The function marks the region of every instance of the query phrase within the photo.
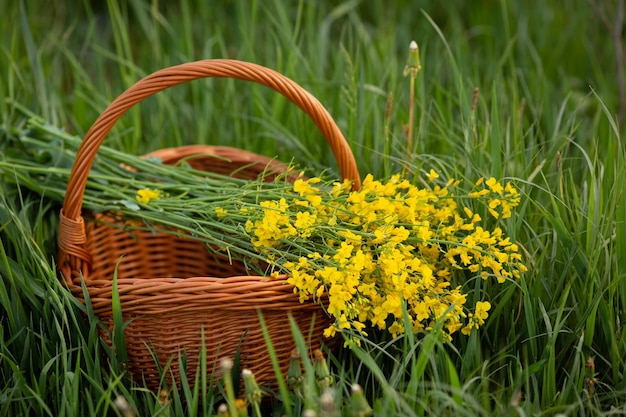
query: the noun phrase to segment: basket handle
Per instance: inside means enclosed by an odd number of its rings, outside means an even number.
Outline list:
[[[114,100],[100,115],[88,131],[79,148],[70,175],[61,213],[61,221],[59,233],[59,265],[62,270],[68,271],[66,261],[91,264],[91,258],[85,247],[86,238],[81,211],[88,176],[99,148],[113,126],[131,107],[154,94],[173,86],[197,79],[209,77],[231,78],[256,82],[274,89],[303,110],[317,126],[330,146],[338,165],[342,178],[352,180],[354,189],[360,188],[360,178],[356,162],[348,143],[329,113],[315,97],[289,78],[271,69],[255,64],[241,61],[224,59],[215,59],[192,62],[161,69],[142,79],[129,88]],[[67,280],[72,279],[66,275]]]

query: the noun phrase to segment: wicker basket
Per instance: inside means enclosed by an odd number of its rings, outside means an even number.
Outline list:
[[[330,322],[317,303],[301,303],[284,276],[277,278],[250,275],[241,264],[232,264],[209,253],[201,242],[164,233],[129,232],[82,217],[82,204],[88,175],[99,147],[115,123],[130,108],[144,99],[171,86],[206,77],[226,77],[256,82],[274,89],[299,107],[314,121],[332,149],[343,178],[353,180],[355,189],[361,184],[353,155],[338,127],[318,100],[291,80],[272,70],[254,64],[231,60],[205,60],[162,69],[142,79],[112,102],[89,129],[76,155],[60,217],[58,264],[62,277],[73,294],[84,302],[83,283],[87,291],[95,313],[111,330],[113,325],[112,309],[113,275],[117,267],[117,287],[124,319],[128,370],[139,381],[143,378],[150,387],[157,388],[161,382],[153,353],[162,367],[171,360],[171,374],[179,381],[178,358],[183,350],[187,356],[187,375],[195,376],[203,330],[208,360],[234,356],[239,351],[240,367],[252,370],[260,384],[273,386],[275,378],[258,321],[257,310],[262,310],[270,335],[284,373],[294,346],[287,318],[290,313],[306,335],[315,316],[311,348],[319,346],[322,331]],[[284,170],[284,165],[269,158],[234,148],[196,145],[158,150],[154,153],[168,163],[175,163],[183,157],[197,169],[226,174],[236,171],[238,176],[255,178],[269,166],[278,173]],[[100,334],[110,344],[107,330]]]

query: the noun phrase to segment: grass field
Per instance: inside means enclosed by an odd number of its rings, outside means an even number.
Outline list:
[[[473,182],[484,176],[513,182],[522,192],[522,204],[500,226],[522,248],[529,270],[521,279],[498,285],[469,279],[470,290],[493,304],[486,325],[470,336],[457,335],[447,344],[430,334],[409,335],[394,341],[384,335],[353,350],[344,349],[328,358],[337,394],[335,415],[351,415],[349,386],[358,381],[375,415],[455,416],[626,415],[626,147],[622,140],[625,105],[623,48],[624,0],[522,1],[318,1],[150,2],[146,0],[54,2],[4,2],[0,33],[0,154],[14,153],[29,113],[40,116],[48,123],[81,137],[109,102],[143,76],[166,66],[208,58],[235,58],[271,67],[298,82],[324,104],[348,139],[362,173],[385,178],[406,168],[417,184],[431,168],[447,177]],[[131,415],[212,415],[220,394],[187,388],[163,401],[158,394],[130,384],[116,355],[98,341],[95,322],[83,320],[85,310],[57,280],[55,261],[59,203],[4,181],[12,172],[3,170],[0,187],[0,416],[124,415],[113,402],[121,395],[130,403]],[[268,88],[232,80],[206,79],[169,89],[133,108],[117,124],[105,144],[132,154],[183,144],[226,144],[298,164],[312,174],[337,168],[321,137],[304,114]],[[404,132],[409,119],[410,80],[403,74],[411,39],[418,41],[422,67],[415,84],[415,133],[410,149]],[[304,401],[278,402],[274,412],[304,416]]]

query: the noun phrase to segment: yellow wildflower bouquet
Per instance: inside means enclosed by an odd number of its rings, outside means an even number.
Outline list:
[[[256,208],[244,206],[240,208],[249,218],[245,225],[245,231],[256,250],[263,255],[275,274],[286,273],[301,301],[321,299],[325,293],[328,297],[327,313],[335,318],[335,323],[324,332],[328,338],[349,327],[362,333],[367,322],[380,329],[386,329],[394,336],[404,332],[403,304],[408,314],[412,331],[430,330],[438,319],[444,320],[444,334],[447,339],[457,331],[467,334],[484,323],[491,305],[486,301],[477,303],[472,310],[466,306],[467,297],[460,285],[452,286],[454,273],[466,271],[486,279],[493,276],[500,284],[510,278],[517,278],[526,270],[516,245],[498,227],[488,230],[481,226],[481,216],[459,203],[460,199],[453,194],[460,181],[450,180],[442,187],[419,188],[397,175],[385,182],[378,181],[368,174],[359,191],[351,191],[351,183],[321,184],[320,178],[298,179],[293,185],[293,197],[261,201]],[[481,178],[475,185],[476,190],[466,196],[470,199],[485,199],[489,213],[495,218],[508,218],[520,199],[518,191],[509,183],[504,186],[492,178],[485,181]],[[228,212],[217,206],[219,216],[228,217]],[[431,181],[439,176],[432,170],[428,176]]]

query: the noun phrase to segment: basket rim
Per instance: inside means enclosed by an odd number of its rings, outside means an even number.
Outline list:
[[[124,278],[113,280],[100,279],[89,283],[85,288],[94,312],[98,315],[108,315],[112,310],[112,299],[114,294],[118,297],[124,314],[164,314],[186,310],[195,313],[210,311],[238,311],[279,310],[284,311],[303,310],[319,311],[329,302],[326,293],[320,297],[302,301],[292,284],[287,283],[288,275],[284,274],[277,277],[254,276],[212,277],[164,278],[155,277],[139,278]],[[83,286],[73,284],[70,289],[78,299],[84,300]]]

